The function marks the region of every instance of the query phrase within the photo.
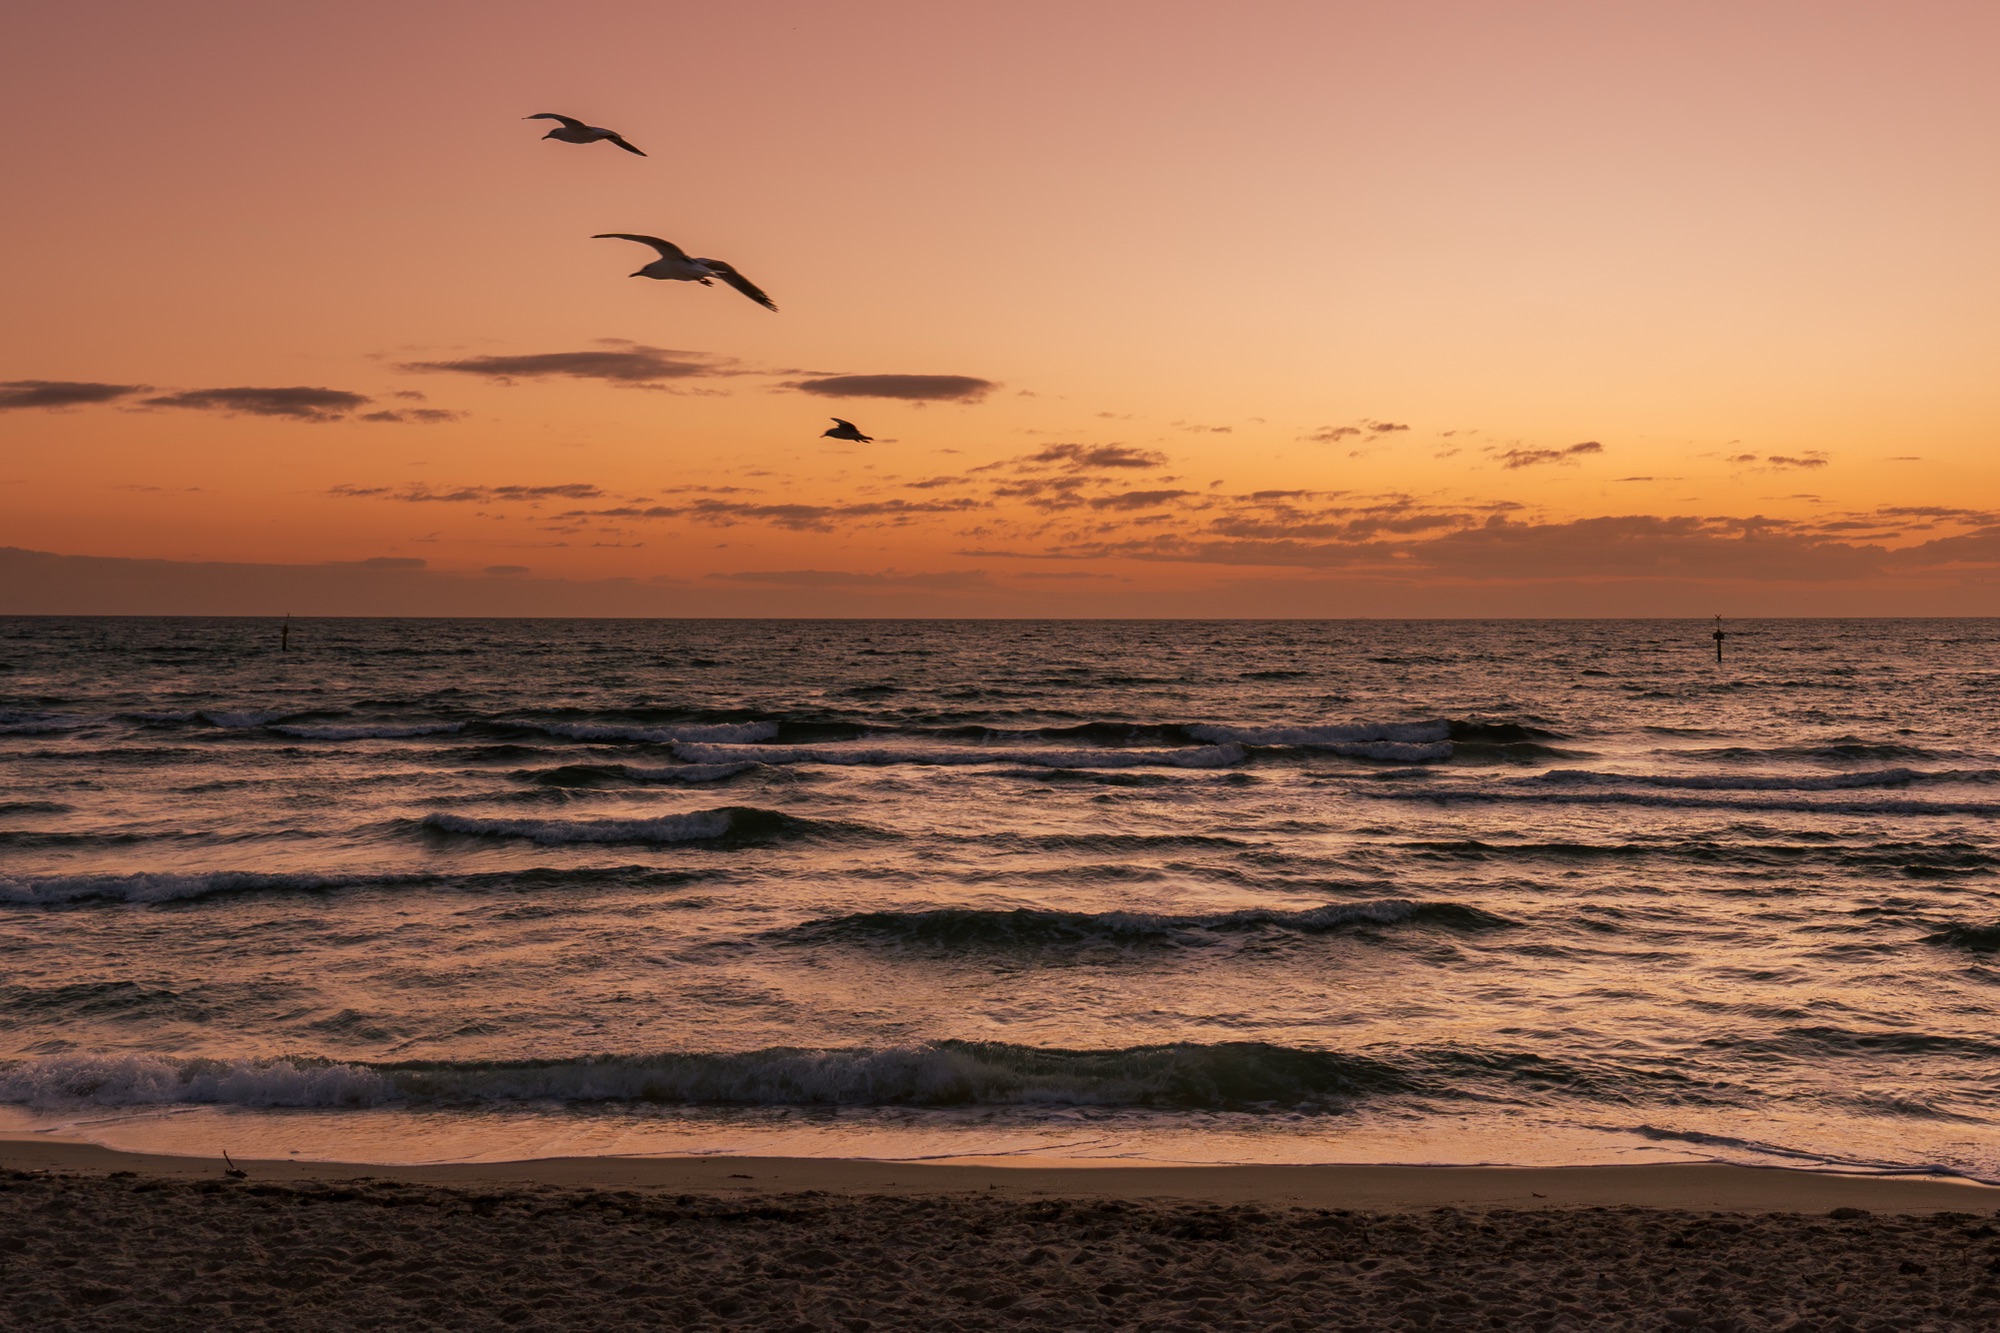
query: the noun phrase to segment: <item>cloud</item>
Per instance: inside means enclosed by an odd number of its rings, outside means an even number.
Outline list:
[[[477,376],[505,383],[520,379],[559,377],[597,380],[624,386],[652,385],[671,380],[740,373],[730,361],[702,353],[628,344],[618,348],[532,354],[479,356],[454,360],[401,363],[397,368],[412,373],[453,373]]]
[[[492,503],[510,501],[538,501],[548,499],[586,500],[603,497],[606,493],[594,484],[580,483],[541,485],[462,486],[439,491],[420,482],[399,488],[382,486],[366,487],[344,484],[330,488],[327,494],[343,498],[384,498],[413,503],[443,502],[450,503]]]
[[[108,402],[149,390],[151,386],[68,381],[25,380],[0,383],[0,410],[33,409],[52,409]]]
[[[485,566],[482,572],[486,575],[504,577],[525,575],[530,572],[529,567],[519,565],[503,564]]]
[[[1383,421],[1364,421],[1364,425],[1369,431],[1379,434],[1408,431],[1410,427],[1406,424]]]
[[[1120,576],[1092,571],[1023,571],[1012,574],[1013,578],[1031,580],[1093,580],[1112,579]]]
[[[785,387],[813,395],[836,398],[878,398],[914,401],[946,401],[975,402],[1000,385],[982,378],[956,375],[879,374],[831,376],[788,382]]]
[[[1135,491],[1104,495],[1093,498],[1088,502],[1091,508],[1115,510],[1132,510],[1161,507],[1176,499],[1196,494],[1190,491],[1177,489]]]
[[[1759,470],[1808,469],[1825,467],[1830,465],[1826,452],[1818,450],[1806,450],[1800,456],[1778,455],[1759,456],[1753,453],[1745,453],[1727,456],[1724,461],[1740,466],[1749,467]]]
[[[983,570],[900,574],[892,571],[879,573],[854,573],[818,570],[796,570],[792,571],[748,571],[708,574],[707,579],[792,587],[890,587],[947,590],[963,589],[985,585],[988,578]]]
[[[885,520],[900,524],[922,515],[960,512],[984,507],[981,501],[967,498],[929,502],[915,502],[897,499],[834,505],[793,504],[755,504],[734,501],[698,500],[686,505],[623,506],[601,509],[566,511],[556,517],[572,519],[591,518],[658,519],[681,518],[718,526],[729,526],[742,522],[764,522],[794,531],[831,531],[837,520]]]
[[[317,422],[337,421],[372,401],[367,395],[319,387],[294,386],[267,388],[244,387],[191,390],[144,399],[146,406],[220,412],[230,415],[249,415]]]
[[[1985,577],[2000,572],[2000,524],[1896,549],[1807,522],[1775,518],[1629,515],[1534,523],[1517,522],[1497,513],[1481,523],[1460,515],[1412,512],[1371,525],[1363,515],[1344,527],[1330,515],[1256,520],[1239,514],[1216,518],[1203,530],[1078,544],[1043,552],[991,550],[961,554],[1091,560],[1108,558],[1338,571],[1409,584],[1561,581],[1833,584],[1971,570]],[[1387,540],[1388,534],[1420,534],[1409,540]]]
[[[362,414],[360,420],[372,422],[394,423],[439,424],[461,419],[468,414],[459,411],[425,408],[384,410]]]
[[[1323,427],[1300,437],[1304,441],[1320,443],[1335,443],[1344,438],[1363,434],[1360,428],[1352,426],[1340,426],[1338,427]]]
[[[1089,446],[1075,443],[1049,445],[1034,454],[1013,461],[1025,468],[1039,464],[1060,466],[1073,471],[1104,469],[1148,469],[1163,466],[1167,461],[1166,454],[1119,444]]]
[[[1587,441],[1559,449],[1510,449],[1496,455],[1505,468],[1514,469],[1544,464],[1571,461],[1580,456],[1603,453],[1601,442]]]

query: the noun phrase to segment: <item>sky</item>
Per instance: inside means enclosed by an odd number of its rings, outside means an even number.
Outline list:
[[[16,6],[0,18],[0,172],[0,612],[1105,616],[2000,614],[2000,79],[2000,6],[1965,2],[1413,0],[1409,3],[627,3],[209,3]],[[726,287],[628,277],[654,254],[600,232],[650,233],[735,265],[779,305],[769,313]],[[544,140],[546,110],[619,130],[647,156]],[[873,442],[822,438],[840,416]]]

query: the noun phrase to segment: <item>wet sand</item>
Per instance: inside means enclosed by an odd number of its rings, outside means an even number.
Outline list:
[[[1849,1177],[1702,1165],[1541,1169],[1381,1167],[1102,1167],[888,1163],[801,1159],[581,1159],[410,1167],[242,1161],[243,1178],[225,1176],[220,1162],[128,1154],[39,1139],[0,1143],[0,1326],[24,1328],[745,1328],[858,1333],[866,1329],[1968,1329],[2000,1328],[2000,1190],[1938,1181]]]

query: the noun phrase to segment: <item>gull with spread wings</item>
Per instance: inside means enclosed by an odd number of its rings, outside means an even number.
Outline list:
[[[591,126],[575,118],[555,113],[537,113],[524,119],[547,119],[559,121],[560,125],[542,137],[572,144],[588,144],[602,141],[611,143],[628,152],[643,156],[647,155],[626,141],[618,132],[604,128]]]
[[[711,286],[711,279],[718,279],[768,310],[776,311],[777,307],[765,293],[727,263],[716,259],[692,257],[674,243],[660,238],[641,234],[609,233],[593,235],[593,239],[625,239],[653,247],[661,256],[628,276],[665,280],[692,281]]]
[[[873,443],[873,437],[866,436],[852,423],[840,418],[830,418],[836,423],[835,427],[822,432],[822,437],[860,443]]]

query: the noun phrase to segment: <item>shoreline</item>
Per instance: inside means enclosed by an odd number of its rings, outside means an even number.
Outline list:
[[[1528,1328],[1541,1333],[1834,1333],[1895,1328],[1974,1333],[2000,1326],[2000,1187],[1697,1164],[1553,1168],[1403,1167],[1093,1167],[755,1158],[596,1158],[397,1167],[245,1160],[232,1176],[214,1159],[153,1157],[67,1142],[0,1143],[0,1278],[10,1293],[0,1324],[101,1333],[257,1328],[369,1330],[517,1328],[545,1333],[625,1328],[796,1333],[992,1333],[1049,1327],[1088,1333],[1434,1333]]]
[[[1858,1208],[1880,1213],[1973,1212],[2000,1214],[2000,1186],[1953,1178],[1864,1175],[1707,1163],[1546,1167],[1381,1165],[1173,1165],[1024,1158],[977,1158],[923,1162],[716,1155],[697,1157],[555,1157],[503,1162],[388,1164],[277,1159],[237,1159],[249,1179],[274,1182],[388,1181],[449,1188],[545,1186],[742,1196],[763,1194],[908,1195],[978,1194],[996,1198],[1136,1199],[1392,1212],[1454,1207],[1517,1209],[1616,1208],[1802,1213]],[[61,1138],[0,1137],[0,1171],[106,1174],[126,1171],[169,1180],[224,1179],[222,1159],[129,1152]]]

